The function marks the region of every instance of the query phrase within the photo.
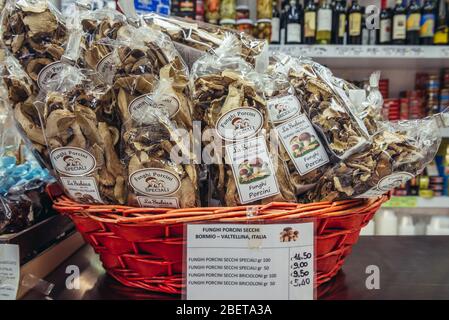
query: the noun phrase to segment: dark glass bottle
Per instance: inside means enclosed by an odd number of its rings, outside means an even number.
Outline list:
[[[305,45],[306,44],[314,44],[316,39],[317,14],[317,7],[315,4],[314,0],[306,0],[306,2],[304,8],[304,33],[303,37]]]
[[[273,0],[272,8],[272,24],[271,22],[272,27],[271,42],[273,44],[280,44],[281,38],[280,40],[281,24],[281,15],[278,9],[278,4],[277,0]]]
[[[406,22],[407,18],[406,13],[406,7],[402,4],[402,0],[396,0],[396,4],[393,9],[392,26],[392,39],[391,43],[393,44],[402,45],[406,43]]]
[[[287,15],[286,26],[286,33],[285,37],[286,41],[286,44],[302,44],[302,34],[301,30],[302,24],[302,16],[301,7],[298,0],[290,0],[290,7]]]
[[[387,0],[382,0],[381,3],[381,10],[379,18],[379,26],[377,39],[377,43],[381,45],[383,45],[390,44],[391,40],[392,22],[391,10],[387,7]]]
[[[333,16],[332,21],[333,25],[332,30],[332,44],[345,44],[346,40],[346,20],[347,22],[346,15],[346,2],[343,0],[337,0],[333,8]]]
[[[348,10],[348,44],[362,44],[362,9],[357,0],[353,0]]]
[[[407,11],[406,36],[407,44],[414,45],[419,45],[420,41],[420,31],[421,13],[421,9],[419,5],[416,0],[410,0],[409,7],[408,5]]]
[[[362,38],[362,45],[368,45],[369,43],[369,30],[367,29],[366,22],[366,17],[367,15],[366,8],[362,6],[362,12],[364,12],[364,14],[362,16],[361,30]]]
[[[285,44],[286,42],[286,32],[287,18],[290,6],[289,2],[288,0],[284,0],[282,3],[281,18],[281,44]]]
[[[331,44],[332,24],[332,10],[328,0],[320,0],[320,4],[318,8],[317,15],[317,26],[316,39],[316,43],[321,44]]]
[[[434,2],[430,0],[426,0],[423,5],[421,15],[420,41],[421,45],[432,45],[435,31],[435,23],[436,17],[435,10],[435,6]]]
[[[434,37],[434,44],[439,45],[447,45],[449,41],[449,28],[447,16],[447,4],[446,0],[439,0],[437,25]]]

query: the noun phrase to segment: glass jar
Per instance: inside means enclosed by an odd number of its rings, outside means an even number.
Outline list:
[[[238,5],[236,9],[236,17],[237,21],[240,20],[249,19],[250,17],[250,11],[248,6],[246,5]]]
[[[236,16],[236,0],[221,0],[220,11],[220,15],[222,20],[233,19],[235,20]]]
[[[254,24],[252,20],[250,19],[239,19],[241,20],[237,20],[237,29],[239,32],[243,32],[249,35],[253,35]]]
[[[221,19],[220,21],[220,25],[225,28],[234,29],[235,29],[236,25],[236,23],[235,19]]]
[[[271,34],[272,30],[271,21],[270,19],[258,19],[257,22],[254,34],[255,37],[259,39],[264,39],[268,41],[269,43],[271,40]]]

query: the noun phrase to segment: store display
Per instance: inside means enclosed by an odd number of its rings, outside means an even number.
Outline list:
[[[359,5],[358,0],[352,0],[351,5],[348,9],[348,44],[358,45],[362,43],[362,13],[363,15],[362,7]]]
[[[347,36],[346,25],[347,20],[346,13],[346,0],[337,0],[334,5],[332,19],[332,44],[346,44],[346,34]],[[311,2],[313,1],[309,1],[309,3]]]
[[[419,45],[420,41],[420,33],[421,13],[421,9],[419,5],[416,0],[411,0],[407,8],[407,17],[406,28],[407,32],[406,36],[407,40],[407,44],[414,45]]]

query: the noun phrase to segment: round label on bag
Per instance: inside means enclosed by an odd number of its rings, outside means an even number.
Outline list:
[[[102,79],[108,84],[113,84],[113,80],[117,70],[112,53],[110,53],[101,59],[97,64],[96,68],[97,72],[101,75]]]
[[[39,72],[37,82],[38,85],[41,90],[50,91],[51,89],[57,87],[55,86],[59,84],[59,81],[55,80],[55,77],[62,72],[63,69],[68,67],[70,66],[66,64],[59,61],[55,62],[47,65]]]
[[[51,152],[51,161],[55,169],[61,174],[69,176],[83,176],[87,175],[93,171],[96,167],[96,160],[94,156],[88,152],[82,149],[73,147],[62,147],[56,149]]]
[[[256,135],[261,129],[263,125],[263,116],[261,112],[254,108],[239,108],[229,111],[221,116],[217,122],[216,129],[218,134],[222,139],[232,141],[240,140]]]
[[[169,195],[174,193],[178,191],[181,185],[180,179],[174,174],[169,171],[164,169],[149,168],[136,171],[131,174],[129,178],[129,182],[131,186],[136,190],[134,191],[150,196],[156,196]]]
[[[176,115],[179,110],[180,104],[178,100],[174,96],[166,95],[162,95],[156,102],[151,95],[143,95],[136,98],[129,104],[129,112],[133,120],[140,123],[147,124],[153,123],[156,119],[155,120],[156,115],[150,111],[153,109],[159,109],[162,111],[167,112],[169,117],[171,118]]]
[[[381,179],[378,184],[378,188],[382,191],[386,192],[396,188],[414,177],[412,174],[405,172],[397,172],[399,173],[394,173]]]
[[[300,102],[295,96],[291,95],[285,95],[287,96],[276,97],[268,100],[267,105],[270,117],[271,122],[276,123],[282,122],[287,120],[298,114],[300,110]]]

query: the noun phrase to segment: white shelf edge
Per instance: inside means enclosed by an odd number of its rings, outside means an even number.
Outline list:
[[[341,59],[356,58],[365,58],[388,59],[396,58],[399,59],[445,59],[449,58],[449,46],[391,46],[369,45],[270,45],[270,49],[273,53],[278,51],[295,56],[304,56],[326,58],[337,58]]]

